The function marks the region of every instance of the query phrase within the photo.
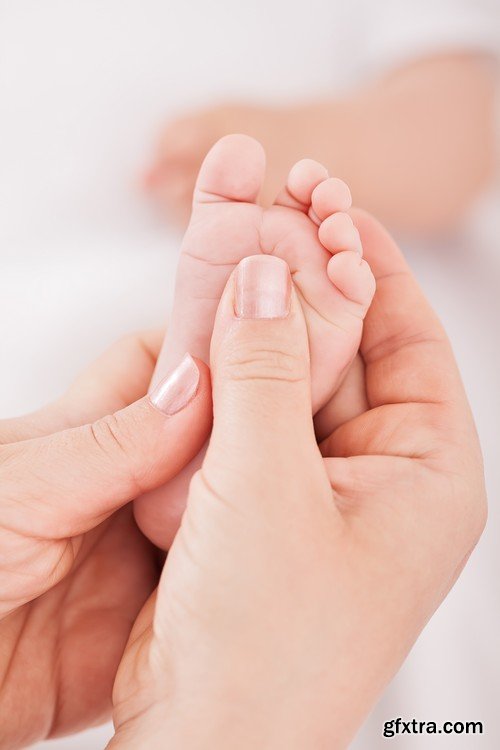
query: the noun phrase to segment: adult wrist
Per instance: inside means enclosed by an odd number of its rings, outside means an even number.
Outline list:
[[[274,699],[242,696],[238,688],[234,686],[202,705],[185,700],[181,706],[178,702],[159,704],[117,728],[115,735],[109,744],[107,750],[135,750],[139,747],[146,747],[150,750],[187,750],[243,750],[280,750],[285,747],[289,750],[302,750],[305,746],[313,750],[319,750],[326,746],[333,750],[339,750],[346,747],[345,737],[353,733],[341,722],[336,727],[335,706],[331,707],[331,696],[319,695],[311,688],[308,699],[300,701],[285,695],[276,695]],[[258,686],[257,691],[265,694],[265,686]]]

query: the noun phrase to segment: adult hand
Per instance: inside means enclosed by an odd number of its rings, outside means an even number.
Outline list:
[[[108,718],[111,706],[111,691],[117,667],[137,613],[157,583],[159,571],[154,549],[137,530],[130,509],[122,507],[145,489],[157,486],[180,470],[199,450],[211,427],[211,398],[207,366],[186,359],[179,373],[152,396],[158,406],[154,407],[149,398],[140,398],[147,390],[161,341],[161,334],[123,339],[81,377],[62,400],[32,416],[0,422],[0,747],[11,750],[39,739],[76,730]]]
[[[318,448],[311,416],[307,334],[301,310],[282,261],[266,255],[254,260],[251,287],[242,262],[229,281],[220,305],[213,336],[211,364],[214,390],[214,427],[203,467],[193,480],[187,509],[166,563],[158,590],[139,616],[118,673],[114,691],[116,735],[110,747],[187,748],[344,748],[424,626],[453,584],[479,536],[485,520],[485,498],[480,451],[472,419],[448,340],[393,241],[369,215],[355,214],[366,256],[378,280],[378,290],[366,323],[361,352],[365,366],[367,411],[340,425]],[[237,310],[250,310],[249,317],[237,317]]]

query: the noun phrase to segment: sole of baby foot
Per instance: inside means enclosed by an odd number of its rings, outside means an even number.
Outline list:
[[[262,253],[276,254],[288,263],[307,323],[310,345],[313,410],[318,411],[335,393],[358,350],[364,318],[374,293],[375,283],[368,264],[363,260],[359,235],[348,213],[351,203],[350,191],[341,180],[330,178],[322,165],[307,158],[293,167],[273,206],[265,210],[256,203],[264,178],[265,158],[262,148],[254,139],[242,134],[222,138],[210,151],[201,167],[194,194],[191,220],[183,242],[177,275],[173,310],[168,331],[152,384],[159,381],[186,352],[208,362],[211,335],[218,303],[227,280],[238,263],[247,256]],[[190,479],[200,462],[195,460],[170,484],[138,499],[135,504],[135,517],[142,531],[159,547],[168,549],[178,528],[185,505]]]

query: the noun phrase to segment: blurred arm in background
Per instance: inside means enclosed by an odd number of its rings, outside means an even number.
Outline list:
[[[278,108],[229,104],[197,112],[169,124],[165,129],[146,181],[174,221],[183,225],[188,219],[194,180],[203,156],[218,137],[231,132],[246,132],[261,141],[267,151],[269,170],[261,200],[266,204],[272,202],[290,167],[298,159],[307,156],[325,163],[331,174],[342,178],[350,185],[355,203],[371,211],[395,230],[415,234],[442,232],[454,227],[491,178],[495,159],[495,105],[496,71],[490,56],[472,52],[456,52],[424,57],[408,63],[340,98]]]

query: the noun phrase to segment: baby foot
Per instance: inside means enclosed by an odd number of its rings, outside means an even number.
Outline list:
[[[200,170],[194,194],[191,220],[183,242],[176,282],[174,306],[167,334],[154,376],[153,385],[174,367],[186,352],[207,362],[213,325],[220,297],[231,271],[244,257],[261,253],[275,254],[287,262],[304,311],[310,342],[313,413],[321,409],[336,391],[359,346],[364,318],[374,294],[375,282],[369,266],[363,259],[359,235],[347,211],[351,205],[350,191],[341,180],[330,178],[322,165],[309,159],[298,162],[291,170],[286,184],[272,207],[266,210],[255,203],[264,178],[265,158],[261,145],[248,136],[232,135],[221,139],[209,152]],[[197,458],[172,482],[135,502],[135,517],[142,531],[159,547],[168,548],[179,525],[191,476],[201,463],[202,456]]]

